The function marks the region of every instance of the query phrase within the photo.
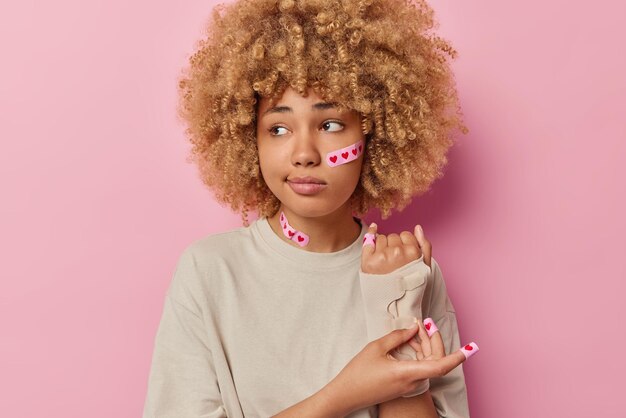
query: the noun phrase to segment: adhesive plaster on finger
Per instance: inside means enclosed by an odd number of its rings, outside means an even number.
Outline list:
[[[466,358],[467,359],[479,351],[479,348],[477,344],[473,342],[470,343],[460,348],[460,350]]]
[[[431,337],[434,333],[438,331],[438,329],[434,322],[431,318],[427,318],[423,321],[424,325],[424,329],[425,328],[427,332],[429,337]]]
[[[375,247],[376,239],[376,235],[372,233],[367,233],[364,235],[363,242],[363,247],[367,245],[371,245]]]
[[[326,156],[326,162],[330,167],[334,167],[343,164],[348,163],[359,158],[359,156],[363,153],[363,149],[364,145],[363,140],[360,140],[354,144],[348,146],[341,149],[329,152]]]
[[[293,241],[302,247],[306,246],[309,242],[309,236],[301,231],[299,231],[292,227],[288,222],[285,214],[281,211],[280,222],[282,228],[283,234],[289,239]]]

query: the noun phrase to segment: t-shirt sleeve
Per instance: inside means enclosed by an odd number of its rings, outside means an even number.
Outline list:
[[[185,250],[179,259],[177,266],[165,298],[162,314],[156,335],[143,414],[143,418],[223,418],[227,417],[223,404],[209,346],[208,336],[200,309],[199,295],[192,291],[194,280],[198,280],[197,266],[191,251]]]
[[[439,330],[446,350],[446,355],[460,349],[460,340],[455,310],[447,292],[441,269],[435,259],[431,257],[432,275],[432,285],[430,294],[424,298],[424,315],[433,319]],[[442,377],[430,379],[430,391],[439,416],[447,418],[470,418],[463,368],[462,363],[446,375]]]
[[[422,257],[386,274],[378,274],[364,273],[361,269],[359,273],[361,290],[364,304],[368,340],[372,341],[381,337],[396,329],[407,328],[413,324],[413,317],[422,320],[422,303],[430,270],[429,266],[425,264]],[[415,350],[407,343],[405,343],[389,353],[398,360],[416,360]],[[407,397],[419,395],[428,390],[430,381],[426,378],[415,390],[402,396]]]

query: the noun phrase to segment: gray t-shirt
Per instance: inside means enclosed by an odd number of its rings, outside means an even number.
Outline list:
[[[192,243],[182,252],[166,295],[162,316],[156,335],[143,418],[238,418],[269,417],[312,395],[332,380],[368,342],[365,309],[360,281],[365,274],[360,271],[362,240],[368,228],[363,224],[360,237],[349,246],[334,253],[315,253],[296,248],[276,235],[264,217],[246,227],[207,236]],[[432,317],[441,332],[448,353],[460,348],[455,312],[446,291],[439,267],[432,258],[432,271],[427,280],[422,302],[422,311],[414,314],[419,318]],[[430,390],[440,415],[447,417],[469,417],[463,372],[460,366],[444,377],[430,380]],[[351,418],[378,417],[377,406],[372,406],[350,414]]]

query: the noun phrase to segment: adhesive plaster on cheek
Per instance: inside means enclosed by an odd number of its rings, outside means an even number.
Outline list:
[[[467,359],[479,351],[479,348],[477,344],[473,342],[470,343],[460,348],[460,350],[462,353],[466,358]]]
[[[280,219],[280,223],[282,227],[283,234],[289,239],[295,242],[302,247],[306,246],[309,242],[309,236],[301,231],[299,231],[292,227],[288,222],[284,212],[281,212]]]
[[[356,143],[348,146],[341,149],[329,152],[326,156],[326,161],[329,166],[333,167],[347,163],[358,159],[363,152],[364,145],[363,140],[360,140]]]

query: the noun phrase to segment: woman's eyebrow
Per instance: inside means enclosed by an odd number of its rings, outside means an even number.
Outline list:
[[[269,109],[264,112],[262,116],[271,113],[292,113],[293,109],[287,106],[277,106]],[[336,103],[320,102],[312,105],[312,110],[324,110],[336,107]]]

